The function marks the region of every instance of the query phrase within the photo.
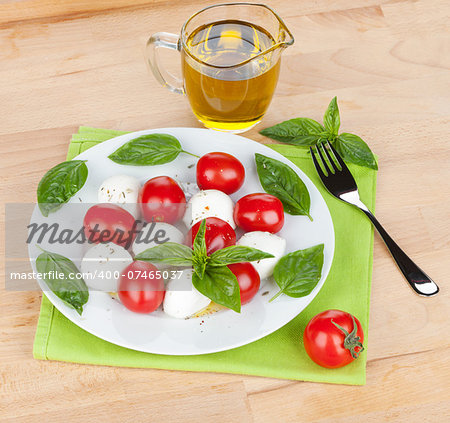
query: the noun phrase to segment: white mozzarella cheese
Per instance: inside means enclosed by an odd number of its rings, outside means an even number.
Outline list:
[[[264,279],[272,275],[275,267],[278,262],[285,253],[286,249],[286,240],[277,235],[268,232],[256,231],[246,233],[237,241],[237,245],[248,246],[271,254],[275,257],[252,262],[251,263],[255,268],[259,274],[261,279]]]
[[[133,262],[131,255],[124,248],[113,243],[103,243],[101,244],[96,244],[87,251],[82,259],[80,268],[85,281],[89,288],[100,291],[111,292],[116,292],[120,276],[122,272],[127,266]]]
[[[136,178],[126,175],[116,175],[108,178],[100,185],[98,192],[98,199],[99,203],[112,203],[120,205],[129,212],[137,219],[139,216],[138,197],[139,198],[140,183]]]
[[[166,291],[163,304],[163,309],[165,313],[173,317],[183,319],[190,317],[207,307],[210,304],[211,300],[199,292],[192,284],[192,279],[193,269],[184,269],[180,278],[178,273],[171,279],[169,281],[166,287]]]
[[[196,223],[208,217],[217,217],[229,223],[232,228],[235,229],[236,225],[233,218],[233,212],[234,204],[230,197],[226,194],[218,190],[203,190],[192,196],[187,205],[185,215],[184,213],[183,221],[188,228],[192,227]]]

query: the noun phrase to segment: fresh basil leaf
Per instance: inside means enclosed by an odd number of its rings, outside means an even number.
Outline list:
[[[340,123],[340,116],[337,101],[337,97],[334,97],[329,104],[324,116],[324,125],[326,129],[334,139],[338,134]]]
[[[261,134],[273,139],[286,143],[298,145],[303,145],[307,146],[316,144],[320,139],[324,137],[325,128],[318,122],[312,119],[306,118],[294,118],[264,129],[260,131]]]
[[[197,260],[194,258],[192,265],[194,272],[201,278],[203,278],[206,268],[207,263],[206,260]]]
[[[229,264],[247,262],[257,261],[262,259],[275,257],[271,254],[251,247],[243,246],[238,246],[236,245],[223,248],[212,253],[209,259],[208,266],[215,267],[225,266]]]
[[[193,272],[192,281],[195,288],[204,295],[216,303],[222,305],[235,311],[240,313],[241,307],[240,293],[239,284],[236,277],[227,266],[217,267],[213,267],[207,266],[202,279],[195,273]]]
[[[364,141],[358,135],[347,133],[341,133],[336,140],[335,147],[337,151],[345,161],[377,170],[378,168],[375,157],[370,149]]]
[[[41,180],[38,185],[37,192],[37,196],[38,204],[42,214],[46,217],[51,213],[59,209],[84,186],[88,175],[88,169],[84,161],[80,160],[73,160],[60,163],[48,171]]]
[[[153,262],[160,262],[169,264],[175,266],[192,266],[193,257],[193,253],[192,249],[185,245],[172,242],[167,242],[150,248],[149,248],[135,256],[135,260],[139,260]]]
[[[305,215],[312,219],[309,213],[310,209],[310,195],[305,185],[298,175],[287,165],[279,161],[257,153],[255,155],[255,161],[260,182],[265,191],[279,198],[283,204],[285,212],[294,215]]]
[[[297,298],[305,296],[310,294],[320,280],[323,264],[324,256],[323,254],[324,244],[320,244],[306,249],[293,252],[286,255],[281,258],[275,267],[273,275],[275,281],[281,290],[271,299],[271,301],[283,293],[291,297]]]
[[[193,242],[193,267],[196,274],[202,279],[206,268],[206,264],[208,259],[207,254],[207,250],[205,237],[206,229],[206,218],[200,222],[201,223]]]
[[[201,256],[205,257],[207,256],[207,252],[205,236],[206,230],[206,219],[202,219],[200,226],[196,235],[193,242],[193,246],[194,256]]]
[[[181,145],[177,139],[171,135],[167,134],[151,134],[138,137],[126,143],[108,156],[111,160],[119,164],[138,166],[155,165],[165,164],[172,161],[183,151]]]
[[[321,140],[325,140],[327,137],[327,133],[321,134],[299,135],[290,141],[285,143],[300,146],[307,146],[305,147],[312,146],[318,144]]]
[[[51,291],[72,308],[73,308],[81,315],[83,311],[83,306],[88,301],[89,295],[88,288],[82,278],[78,279],[74,276],[80,273],[74,263],[70,259],[58,254],[44,251],[36,258],[36,268],[38,272],[42,274],[44,280]]]

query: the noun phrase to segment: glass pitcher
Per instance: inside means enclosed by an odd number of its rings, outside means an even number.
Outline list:
[[[161,84],[173,92],[184,94],[188,97],[193,113],[208,128],[235,133],[246,131],[260,122],[270,103],[278,80],[282,51],[294,43],[294,38],[284,23],[272,9],[262,4],[242,3],[230,3],[206,7],[189,18],[182,27],[180,36],[163,32],[153,34],[148,41],[146,53],[148,62],[155,77]],[[182,80],[168,72],[161,64],[156,50],[161,47],[177,50],[181,53],[182,63]]]

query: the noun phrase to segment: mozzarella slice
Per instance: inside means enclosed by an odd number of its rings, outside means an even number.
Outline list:
[[[192,196],[187,205],[185,215],[184,213],[183,221],[188,228],[192,227],[196,223],[208,217],[217,217],[229,223],[232,228],[235,229],[236,225],[233,218],[233,212],[234,204],[230,197],[226,194],[218,190],[203,190]]]
[[[184,239],[183,233],[173,225],[163,222],[151,222],[144,226],[136,237],[132,246],[133,253],[136,255],[144,251],[149,248],[154,247],[163,243],[168,242],[183,243]],[[167,264],[161,263],[155,263],[158,267],[158,269],[165,269],[169,267]]]
[[[286,249],[286,239],[268,232],[256,231],[246,233],[238,240],[236,244],[255,248],[273,255],[275,257],[252,262],[251,263],[255,268],[260,276],[261,280],[266,278],[272,275],[275,267],[278,262],[285,253]]]
[[[192,279],[193,269],[184,269],[180,278],[178,273],[172,278],[169,281],[167,285],[163,305],[164,312],[170,316],[177,318],[184,319],[192,316],[205,308],[210,304],[211,300],[199,292],[192,284]]]
[[[138,200],[140,187],[139,181],[134,177],[126,175],[116,175],[106,179],[99,188],[98,193],[98,201],[101,203],[112,203],[120,205],[129,212],[137,219],[139,216]]]
[[[102,244],[96,244],[87,251],[82,259],[80,268],[84,279],[89,288],[100,291],[111,292],[116,292],[120,276],[122,272],[127,266],[133,262],[131,255],[124,248],[113,243],[104,243]]]

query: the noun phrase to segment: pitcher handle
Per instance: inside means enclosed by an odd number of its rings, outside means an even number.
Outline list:
[[[180,51],[179,39],[178,35],[164,32],[159,32],[152,35],[147,42],[146,49],[146,59],[155,77],[160,83],[171,91],[180,94],[184,94],[185,92],[182,79],[181,79],[169,72],[161,65],[159,56],[157,50],[161,47],[173,50]]]

